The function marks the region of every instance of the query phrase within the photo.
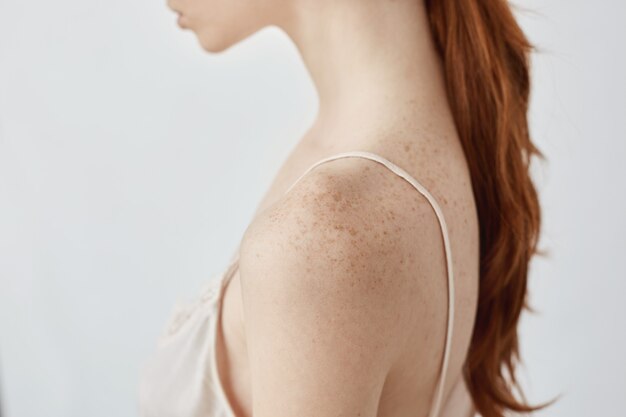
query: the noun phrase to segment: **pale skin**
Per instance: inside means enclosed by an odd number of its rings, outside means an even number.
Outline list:
[[[241,241],[239,269],[225,290],[217,353],[219,373],[231,406],[240,417],[425,416],[432,400],[443,352],[447,315],[447,290],[444,252],[437,218],[428,202],[410,184],[373,160],[345,158],[319,165],[285,194],[288,187],[315,161],[341,151],[364,150],[376,153],[404,168],[433,194],[441,206],[449,229],[455,276],[455,312],[450,361],[444,391],[444,404],[440,416],[463,417],[469,400],[461,374],[473,328],[478,286],[478,225],[468,169],[448,103],[440,61],[434,49],[423,5],[420,0],[169,0],[168,6],[181,14],[180,26],[195,33],[203,49],[216,54],[269,25],[280,27],[298,47],[319,95],[319,110],[314,124],[296,143],[261,202]]]

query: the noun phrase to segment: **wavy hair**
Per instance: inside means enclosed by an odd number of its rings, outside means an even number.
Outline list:
[[[530,175],[530,163],[533,156],[546,159],[530,138],[527,116],[530,88],[529,59],[533,48],[516,21],[510,6],[506,0],[425,0],[431,30],[444,66],[448,97],[456,125],[469,166],[478,213],[480,232],[480,289],[475,326],[463,374],[477,411],[484,417],[503,417],[506,411],[532,412],[549,405],[556,400],[534,407],[514,397],[514,389],[523,394],[515,373],[519,357],[518,322],[523,308],[531,309],[527,303],[527,282],[530,259],[536,254],[541,222],[541,213],[537,192]]]

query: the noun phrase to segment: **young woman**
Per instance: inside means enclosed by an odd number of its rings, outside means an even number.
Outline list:
[[[541,156],[528,134],[529,55],[531,48],[504,0],[170,0],[167,6],[179,13],[178,25],[194,32],[205,51],[220,52],[269,24],[283,29],[299,49],[319,94],[319,112],[312,126],[293,148],[259,206],[226,270],[210,281],[195,301],[176,310],[154,353],[145,364],[139,391],[142,417],[237,417],[425,416],[436,417],[503,416],[504,412],[534,409],[514,395],[518,346],[517,323],[525,303],[529,260],[536,251],[541,212],[528,168],[532,156]]]

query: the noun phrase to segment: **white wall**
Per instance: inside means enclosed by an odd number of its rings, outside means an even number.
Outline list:
[[[518,3],[533,12],[523,12],[522,23],[530,38],[541,51],[535,56],[534,79],[531,119],[533,134],[549,160],[539,172],[541,194],[545,215],[545,232],[541,246],[551,252],[549,258],[535,261],[531,281],[531,302],[539,313],[525,316],[522,327],[523,349],[527,362],[526,379],[531,382],[529,393],[538,403],[562,392],[561,400],[542,415],[551,416],[624,416],[626,412],[626,306],[624,299],[626,292],[626,113],[626,26],[622,23],[626,17],[626,5],[618,0],[590,1],[543,1],[533,0]]]
[[[205,54],[191,32],[180,30],[165,2],[72,0],[36,1],[0,0],[0,363],[5,417],[136,416],[137,371],[143,358],[149,354],[176,298],[192,296],[212,274],[224,268],[275,169],[314,117],[315,93],[293,46],[280,31],[268,28],[222,55]],[[528,10],[519,16],[530,37],[543,50],[535,58],[531,129],[550,162],[537,171],[545,214],[544,246],[552,256],[533,263],[530,298],[539,315],[525,316],[522,325],[522,352],[527,364],[521,371],[531,401],[539,402],[563,392],[562,400],[539,416],[621,416],[626,406],[626,351],[623,255],[626,251],[625,224],[626,54],[623,47],[625,6],[617,1],[519,1]]]

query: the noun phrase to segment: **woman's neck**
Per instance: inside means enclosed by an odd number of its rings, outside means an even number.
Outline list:
[[[443,111],[447,117],[449,112],[440,60],[434,46],[424,5],[418,0],[400,0],[378,1],[370,0],[312,1],[293,1],[294,7],[278,25],[289,35],[300,52],[316,87],[319,99],[319,110],[316,125],[330,125],[351,121],[366,129],[368,125],[377,126],[397,122],[402,119],[428,117],[429,123]],[[327,140],[337,141],[336,137]]]

